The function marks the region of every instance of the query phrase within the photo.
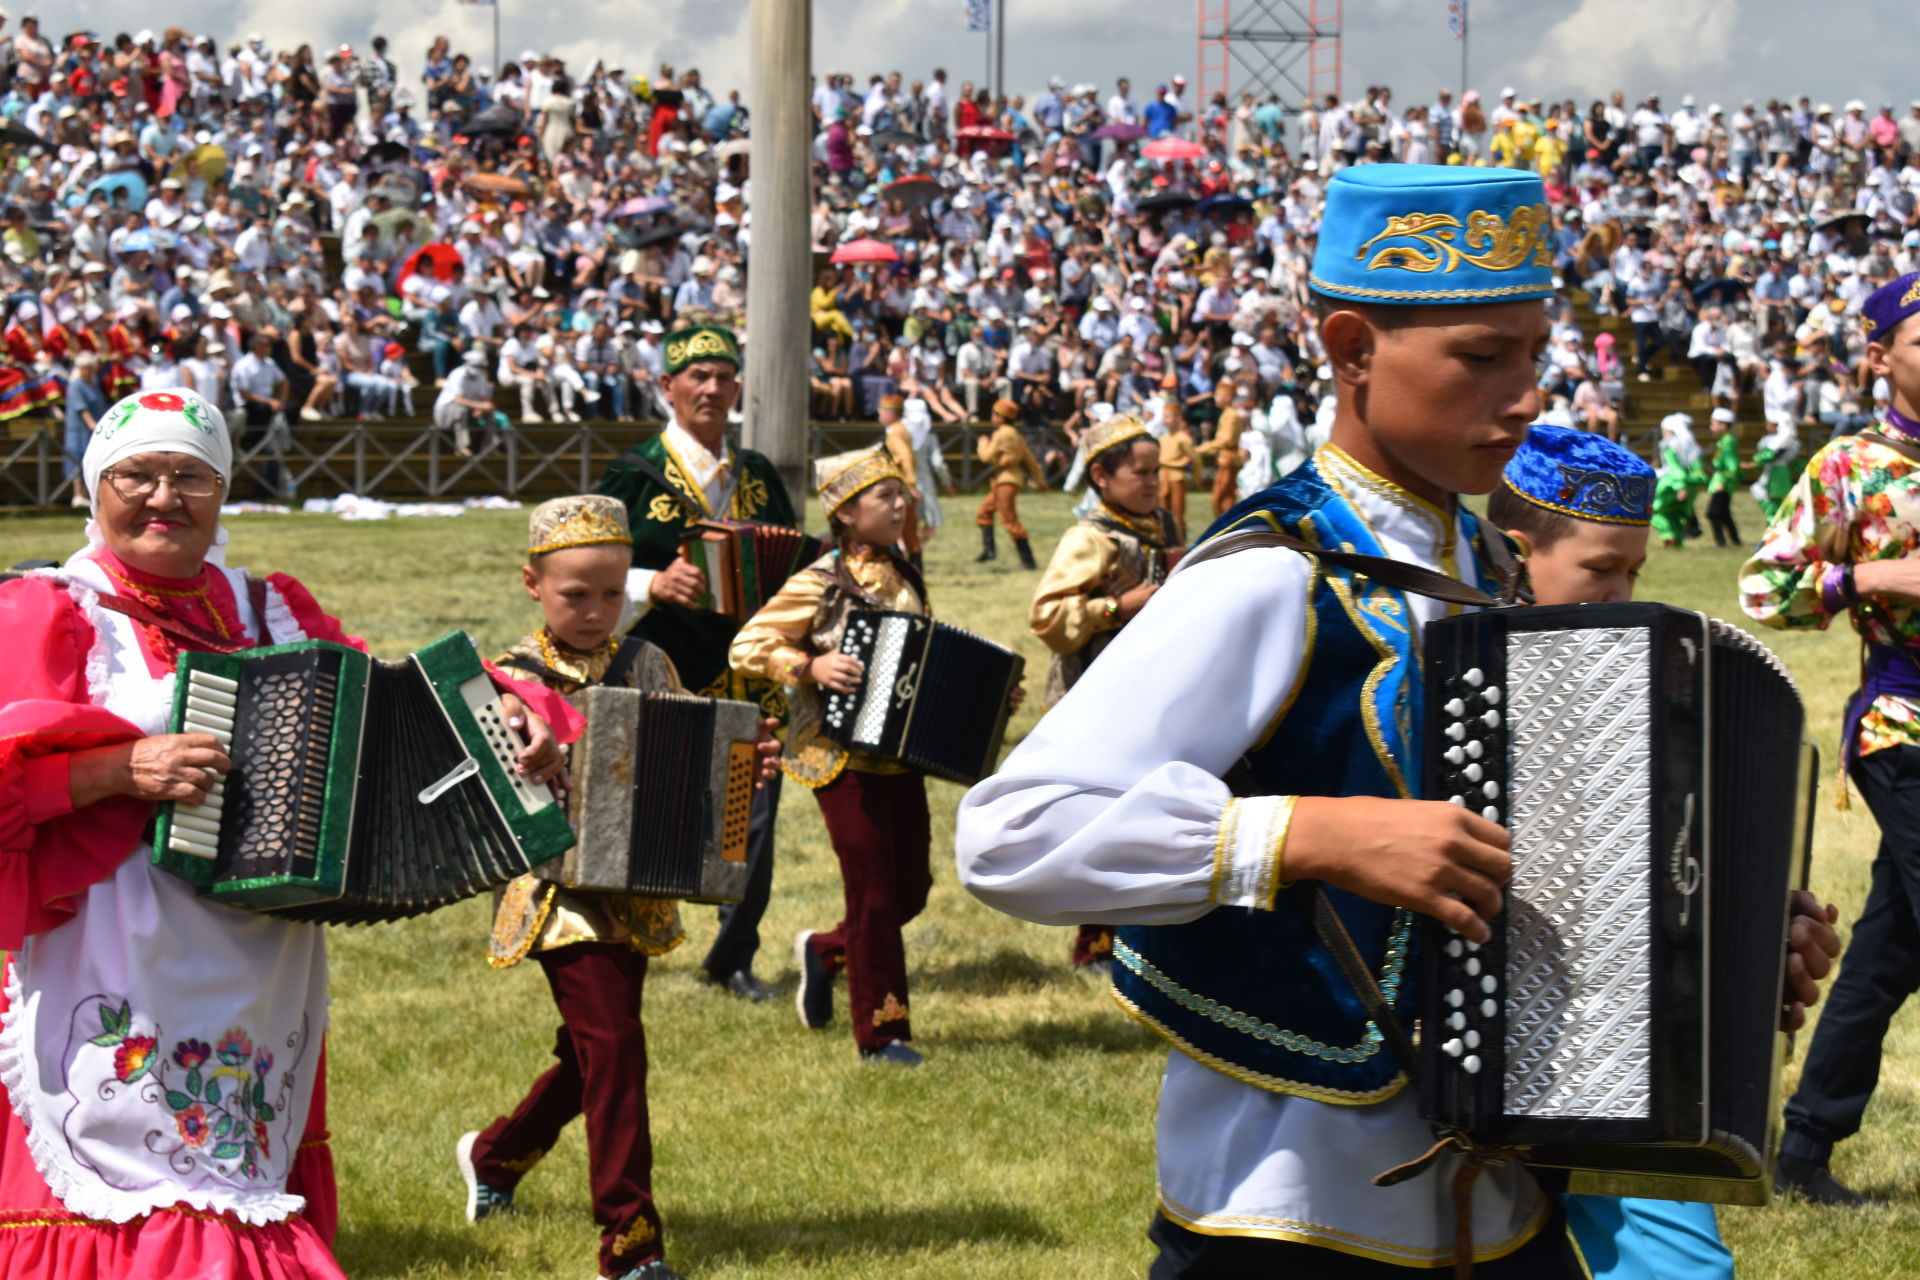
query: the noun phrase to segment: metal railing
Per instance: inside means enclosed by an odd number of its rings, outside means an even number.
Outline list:
[[[436,501],[488,495],[528,501],[592,490],[609,463],[660,429],[658,423],[606,422],[510,429],[469,457],[455,452],[450,434],[423,424],[341,422],[299,425],[275,441],[261,441],[240,452],[229,492],[239,501],[269,492],[271,463],[279,463],[282,497],[332,497],[345,493],[396,501]],[[57,421],[28,435],[16,421],[14,438],[0,438],[0,506],[45,507],[64,505],[71,488]],[[977,489],[986,482],[987,468],[979,462],[973,445],[981,428],[955,425],[933,428],[957,490]],[[813,423],[810,434],[812,455],[818,457],[881,442],[878,423]],[[1068,449],[1063,435],[1049,427],[1046,440]]]

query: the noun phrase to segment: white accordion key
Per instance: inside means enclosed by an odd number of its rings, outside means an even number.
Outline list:
[[[1469,1049],[1477,1049],[1481,1043],[1481,1036],[1478,1030],[1466,1030],[1464,1037],[1465,1046]]]
[[[1464,777],[1470,782],[1479,782],[1484,776],[1483,767],[1476,763],[1469,763],[1463,771]]]
[[[1480,741],[1476,740],[1467,743],[1464,748],[1465,753],[1470,760],[1480,760],[1484,754],[1484,746]]]
[[[1465,1052],[1465,1047],[1461,1039],[1453,1038],[1445,1042],[1442,1046],[1442,1052],[1451,1057],[1459,1057]]]
[[[1457,745],[1448,748],[1445,752],[1443,758],[1449,763],[1457,766],[1464,762],[1466,758],[1463,749]]]
[[[523,742],[506,723],[498,694],[490,678],[484,674],[461,683],[460,690],[463,700],[479,726],[526,813],[536,813],[552,801],[552,793],[545,787],[536,788],[518,773],[518,755]]]
[[[1495,729],[1501,726],[1501,713],[1497,710],[1489,709],[1480,718],[1481,722],[1489,729]]]
[[[1498,1006],[1496,1002],[1490,999],[1482,1001],[1480,1007],[1480,1011],[1483,1017],[1491,1019],[1498,1013]]]
[[[1486,974],[1481,977],[1480,982],[1480,986],[1482,991],[1490,995],[1496,990],[1498,985],[1497,980],[1493,974]]]
[[[1450,739],[1456,742],[1461,741],[1467,733],[1463,724],[1457,722],[1447,726],[1444,731],[1445,735]]]
[[[1466,705],[1461,699],[1455,698],[1446,703],[1443,709],[1449,715],[1457,718],[1465,714]]]
[[[1497,686],[1489,685],[1482,691],[1481,696],[1489,706],[1498,706],[1502,696],[1502,690]]]
[[[1481,1068],[1481,1059],[1476,1055],[1468,1055],[1461,1063],[1461,1068],[1470,1074],[1477,1074]]]
[[[1458,1031],[1466,1028],[1466,1015],[1457,1011],[1448,1015],[1446,1019],[1446,1025],[1451,1029]]]
[[[1469,957],[1465,960],[1463,968],[1468,976],[1478,976],[1481,972],[1481,961],[1476,957]]]
[[[1456,937],[1446,942],[1444,949],[1446,955],[1452,958],[1459,958],[1462,954],[1464,949],[1460,940]]]
[[[1482,944],[1468,939],[1465,943],[1466,950],[1470,953],[1476,953],[1481,950]]]
[[[1486,781],[1482,788],[1482,793],[1485,798],[1491,800],[1497,799],[1500,794],[1499,783],[1492,781]]]
[[[1473,668],[1465,672],[1462,678],[1468,686],[1477,689],[1481,687],[1485,680],[1484,672],[1478,668]]]
[[[1498,822],[1500,819],[1500,810],[1495,806],[1490,805],[1482,809],[1482,816],[1489,821]]]
[[[1464,992],[1457,988],[1447,992],[1445,998],[1447,1003],[1454,1008],[1458,1008],[1464,1003],[1465,997]]]

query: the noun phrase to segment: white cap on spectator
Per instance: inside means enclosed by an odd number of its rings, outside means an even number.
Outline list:
[[[1236,356],[1228,356],[1223,365],[1224,370],[1229,373],[1239,372],[1245,367],[1243,362]]]
[[[704,255],[694,257],[690,267],[691,273],[697,275],[711,274],[715,268],[712,260]]]
[[[1130,309],[1141,312],[1148,310],[1148,301],[1143,297],[1136,295],[1128,299]]]
[[[1097,311],[1107,312],[1113,309],[1111,301],[1103,296],[1093,298],[1092,304],[1092,308]]]
[[[223,320],[232,318],[233,313],[229,307],[223,303],[215,302],[209,308],[208,313],[211,318]]]
[[[108,272],[108,267],[103,263],[96,261],[89,261],[82,267],[82,274],[104,274]]]
[[[715,215],[714,224],[715,228],[728,227],[734,227],[738,226],[738,220],[724,210]]]
[[[717,204],[724,204],[738,198],[741,194],[739,188],[730,183],[722,183],[716,188],[713,201]]]
[[[185,303],[178,303],[170,310],[170,318],[176,321],[193,317],[193,308]]]
[[[465,352],[462,357],[463,364],[474,367],[482,367],[486,364],[487,358],[484,351],[476,349]]]
[[[1693,94],[1688,93],[1683,95],[1682,102],[1682,107],[1691,107],[1695,105],[1695,99]]]
[[[1242,331],[1233,333],[1232,345],[1243,347],[1250,347],[1255,345],[1255,340],[1251,334]]]
[[[631,321],[622,321],[615,327],[615,334],[625,334],[634,332],[636,327]]]
[[[1500,95],[1502,99],[1516,96],[1516,90],[1511,86],[1507,86],[1502,90]]]
[[[659,321],[650,318],[640,322],[640,331],[645,334],[656,335],[664,333],[664,327]]]

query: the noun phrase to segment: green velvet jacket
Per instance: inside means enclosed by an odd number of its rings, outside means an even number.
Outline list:
[[[627,506],[633,536],[635,568],[664,570],[677,556],[684,533],[700,518],[708,518],[705,498],[666,446],[664,435],[655,435],[641,444],[636,451],[671,481],[679,495],[672,494],[624,458],[612,463],[597,485],[597,493],[619,499]],[[657,602],[633,627],[633,633],[664,650],[673,662],[686,689],[701,695],[759,702],[768,714],[785,718],[785,699],[779,687],[738,677],[728,667],[728,649],[740,625],[724,615]],[[738,478],[730,510],[711,515],[799,528],[799,519],[774,465],[760,453],[735,447],[733,453]]]

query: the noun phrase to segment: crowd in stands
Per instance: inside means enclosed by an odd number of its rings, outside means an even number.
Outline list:
[[[817,416],[867,419],[886,395],[919,396],[942,422],[980,421],[999,398],[1014,400],[1032,431],[1077,433],[1096,403],[1187,422],[1203,440],[1222,407],[1241,397],[1272,424],[1313,424],[1326,391],[1305,287],[1325,180],[1343,165],[1413,161],[1537,168],[1549,189],[1551,251],[1566,286],[1541,376],[1558,420],[1619,433],[1638,381],[1689,364],[1717,406],[1758,406],[1778,428],[1865,421],[1859,302],[1879,283],[1920,265],[1920,108],[1778,99],[1665,106],[1661,94],[1581,103],[1504,90],[1492,106],[1472,92],[1408,106],[1382,85],[1348,102],[1194,101],[1185,83],[1049,84],[1037,97],[999,97],[936,69],[925,79],[831,74],[816,80],[811,370]],[[31,14],[0,29],[0,142],[9,163],[0,244],[4,321],[0,418],[61,410],[82,443],[94,405],[131,389],[188,386],[235,410],[252,437],[328,417],[428,417],[469,447],[469,429],[554,419],[656,417],[664,332],[698,320],[742,325],[752,242],[750,114],[739,90],[708,89],[697,70],[577,66],[531,49],[493,73],[440,38],[428,50],[275,48],[258,35],[216,38],[183,30],[51,33]],[[1575,299],[1627,323],[1591,342],[1575,318]]]

